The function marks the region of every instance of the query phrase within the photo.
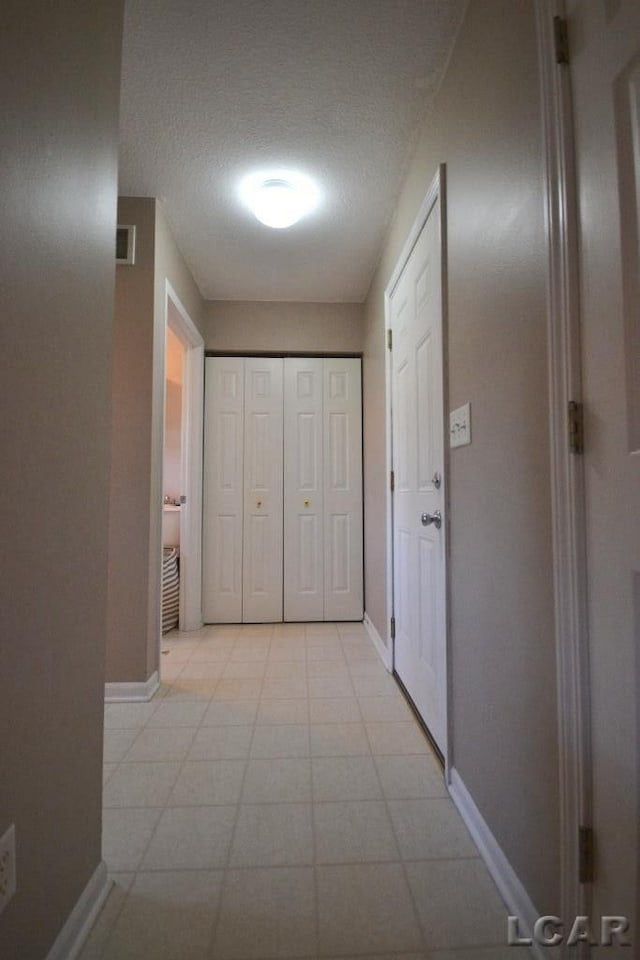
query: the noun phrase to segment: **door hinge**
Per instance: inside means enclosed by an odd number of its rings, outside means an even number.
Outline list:
[[[553,17],[554,31],[554,46],[555,60],[557,64],[568,65],[570,61],[569,55],[568,27],[566,18],[557,15]]]
[[[392,493],[395,489],[395,474],[394,470],[390,470],[390,489]]]
[[[396,630],[396,623],[395,618],[393,615],[390,620],[390,636],[392,640],[395,640]]]
[[[393,350],[393,333],[391,328],[390,328],[388,329],[387,330],[387,346],[389,350]]]
[[[568,418],[569,448],[571,453],[580,454],[584,453],[584,425],[583,404],[575,401],[570,401],[568,405]]]
[[[594,832],[592,827],[579,826],[579,883],[592,883],[594,879]]]

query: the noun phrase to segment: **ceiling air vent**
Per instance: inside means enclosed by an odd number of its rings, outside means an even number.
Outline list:
[[[135,237],[136,229],[135,225],[118,225],[116,232],[116,263],[133,265],[135,261]]]

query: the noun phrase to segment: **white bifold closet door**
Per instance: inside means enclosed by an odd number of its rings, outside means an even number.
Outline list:
[[[273,621],[360,620],[363,614],[362,473],[361,364],[358,358],[207,358],[206,359],[203,556],[203,615],[205,622],[266,622]]]
[[[361,361],[353,358],[286,358],[284,398],[285,405],[284,440],[285,462],[284,507],[285,538],[284,567],[284,617],[285,621],[310,620],[361,620],[363,612],[362,464]]]
[[[207,622],[266,622],[282,620],[282,412],[282,361],[278,359],[217,357],[206,359],[203,540],[203,619]]]

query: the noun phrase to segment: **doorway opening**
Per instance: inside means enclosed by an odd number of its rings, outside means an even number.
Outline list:
[[[162,491],[163,531],[160,564],[164,565],[164,546],[173,546],[179,558],[178,627],[181,631],[198,630],[202,625],[202,533],[201,528],[202,506],[202,452],[204,341],[170,283],[165,280],[165,334],[163,342],[163,436]]]

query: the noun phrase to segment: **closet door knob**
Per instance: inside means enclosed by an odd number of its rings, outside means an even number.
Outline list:
[[[310,501],[309,499],[305,499],[304,502],[304,506],[307,507],[310,505]]]
[[[259,508],[262,506],[262,502],[261,500],[257,500],[256,503],[256,507]]]

